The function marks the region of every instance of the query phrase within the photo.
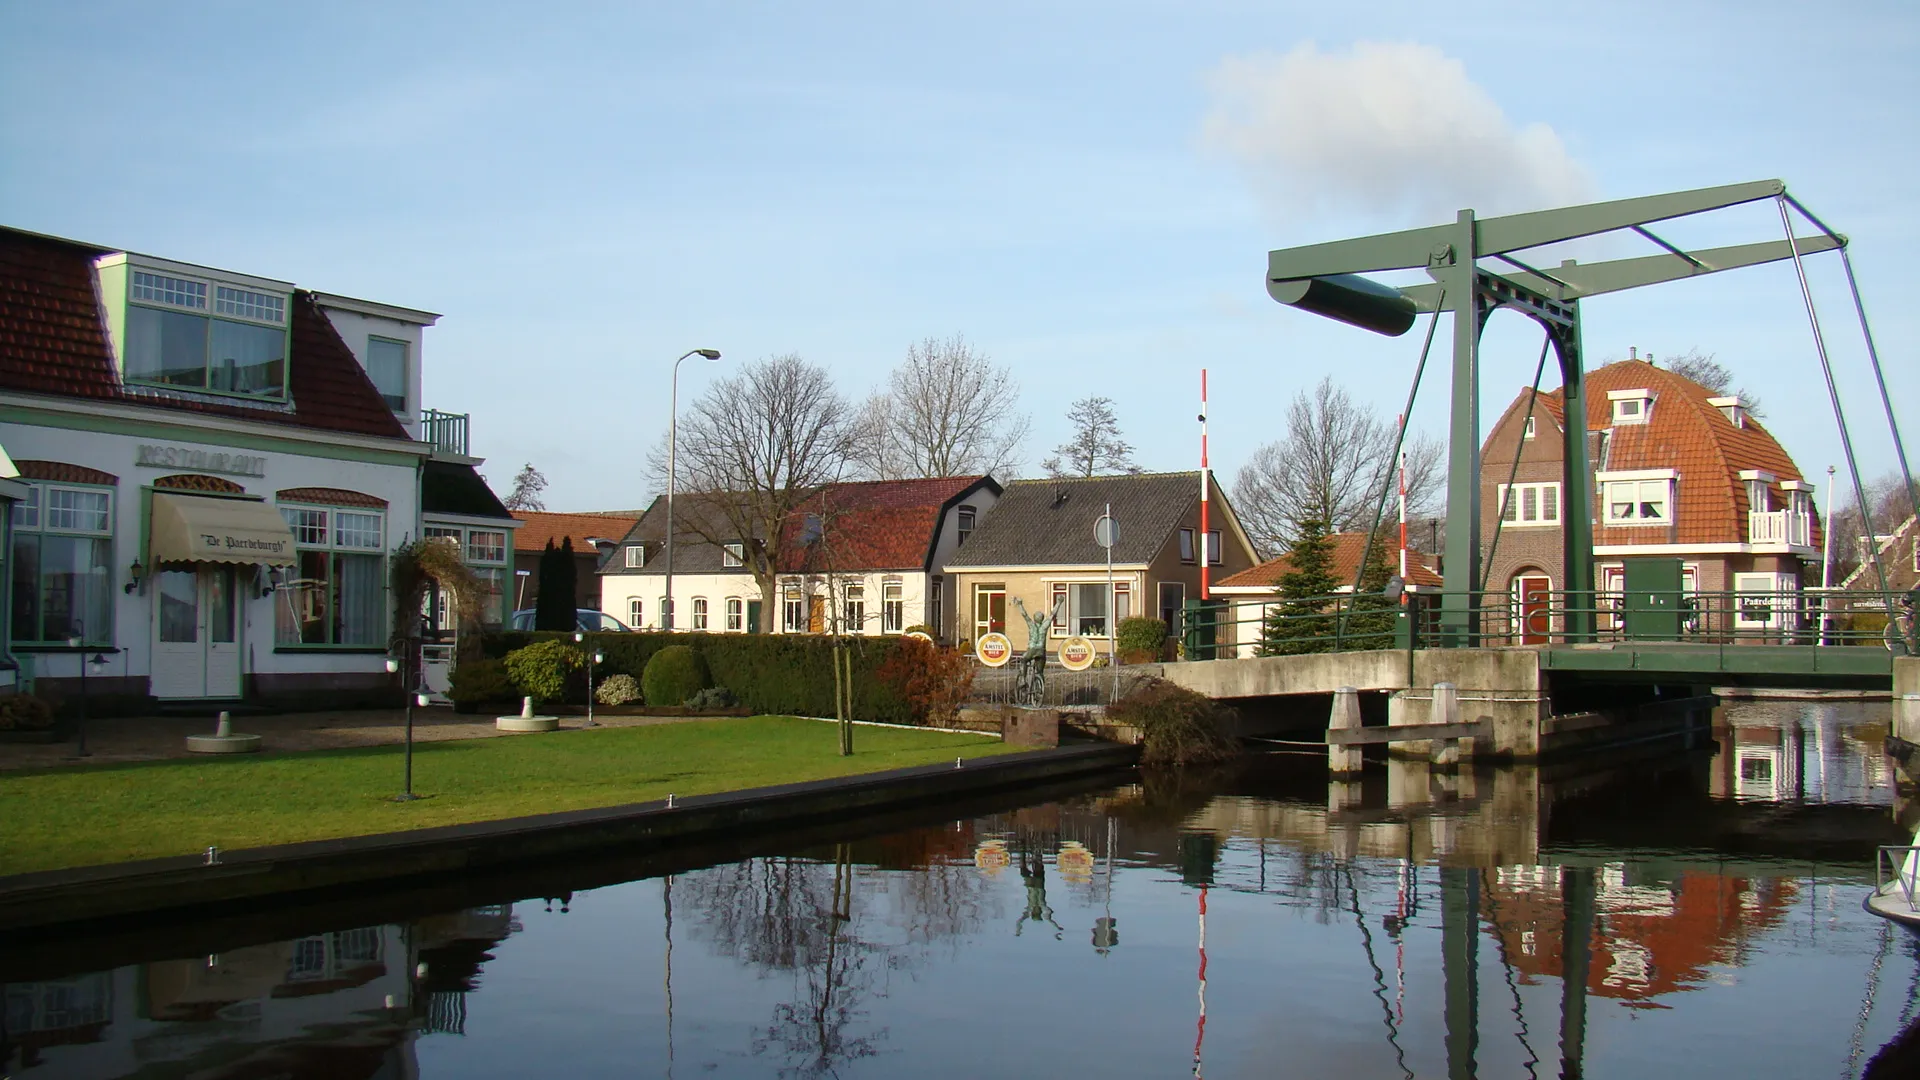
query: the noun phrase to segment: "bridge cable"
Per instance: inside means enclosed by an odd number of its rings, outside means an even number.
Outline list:
[[[1782,194],[1785,201],[1811,223],[1835,242],[1839,251],[1889,426],[1911,508],[1920,508],[1920,488],[1916,488],[1887,390],[1881,364],[1850,258],[1850,249],[1845,237],[1841,236],[1789,194]]]
[[[1910,513],[1920,512],[1920,488],[1916,488],[1885,382],[1882,367],[1867,318],[1847,247],[1841,246],[1840,252],[1881,399],[1893,440],[1907,494]]]
[[[1785,197],[1780,195],[1776,200],[1810,322],[1816,348],[1842,444],[1858,506],[1871,535],[1871,521],[1857,462],[1832,371],[1831,364],[1822,333],[1798,241],[1792,226]],[[1877,546],[1869,541],[1869,556],[1875,569],[1880,590],[1883,594],[1889,591],[1886,574]],[[1889,618],[1893,616],[1892,600],[1887,600]]]
[[[1500,512],[1496,517],[1492,538],[1482,569],[1491,567],[1502,533],[1508,503],[1514,496],[1514,487],[1525,441],[1523,425],[1521,438],[1516,440],[1515,454],[1507,482],[1505,499],[1497,499]],[[1550,332],[1544,342],[1529,393],[1525,415],[1530,423],[1533,416],[1540,383],[1544,374],[1544,365],[1553,344],[1553,339]]]
[[[1357,598],[1363,578],[1383,516],[1387,496],[1392,487],[1391,481],[1403,448],[1407,428],[1422,380],[1440,315],[1445,305],[1446,292],[1443,287],[1437,297],[1406,401],[1400,416],[1394,449],[1381,474],[1380,493],[1353,583],[1353,596]],[[1340,650],[1345,620],[1335,618],[1335,652]]]

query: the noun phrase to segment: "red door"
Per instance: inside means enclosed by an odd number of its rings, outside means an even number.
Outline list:
[[[1547,643],[1551,632],[1550,593],[1550,579],[1544,576],[1530,576],[1519,579],[1518,590],[1520,598],[1521,645],[1542,645]]]

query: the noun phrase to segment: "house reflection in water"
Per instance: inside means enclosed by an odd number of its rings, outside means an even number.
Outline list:
[[[463,997],[478,966],[463,967],[461,956],[488,958],[485,950],[514,929],[510,910],[501,906],[440,917],[406,927],[390,925],[323,933],[196,958],[158,961],[60,980],[5,985],[5,1028],[0,1033],[0,1066],[45,1078],[119,1076],[159,1067],[194,1075],[263,1076],[341,1080],[416,1076],[412,1042],[418,1030],[440,1030],[464,1017]]]

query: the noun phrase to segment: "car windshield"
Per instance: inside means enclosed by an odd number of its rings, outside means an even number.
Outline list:
[[[611,631],[615,632],[629,630],[626,626],[617,619],[602,612],[587,610],[581,610],[578,615],[581,626],[585,629],[599,631]]]

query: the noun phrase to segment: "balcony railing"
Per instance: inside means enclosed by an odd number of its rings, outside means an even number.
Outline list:
[[[469,414],[456,414],[427,409],[422,414],[422,440],[432,445],[441,452],[467,457],[469,448]]]
[[[1795,547],[1811,547],[1811,522],[1809,513],[1783,510],[1767,512],[1749,512],[1749,544],[1785,545]]]

